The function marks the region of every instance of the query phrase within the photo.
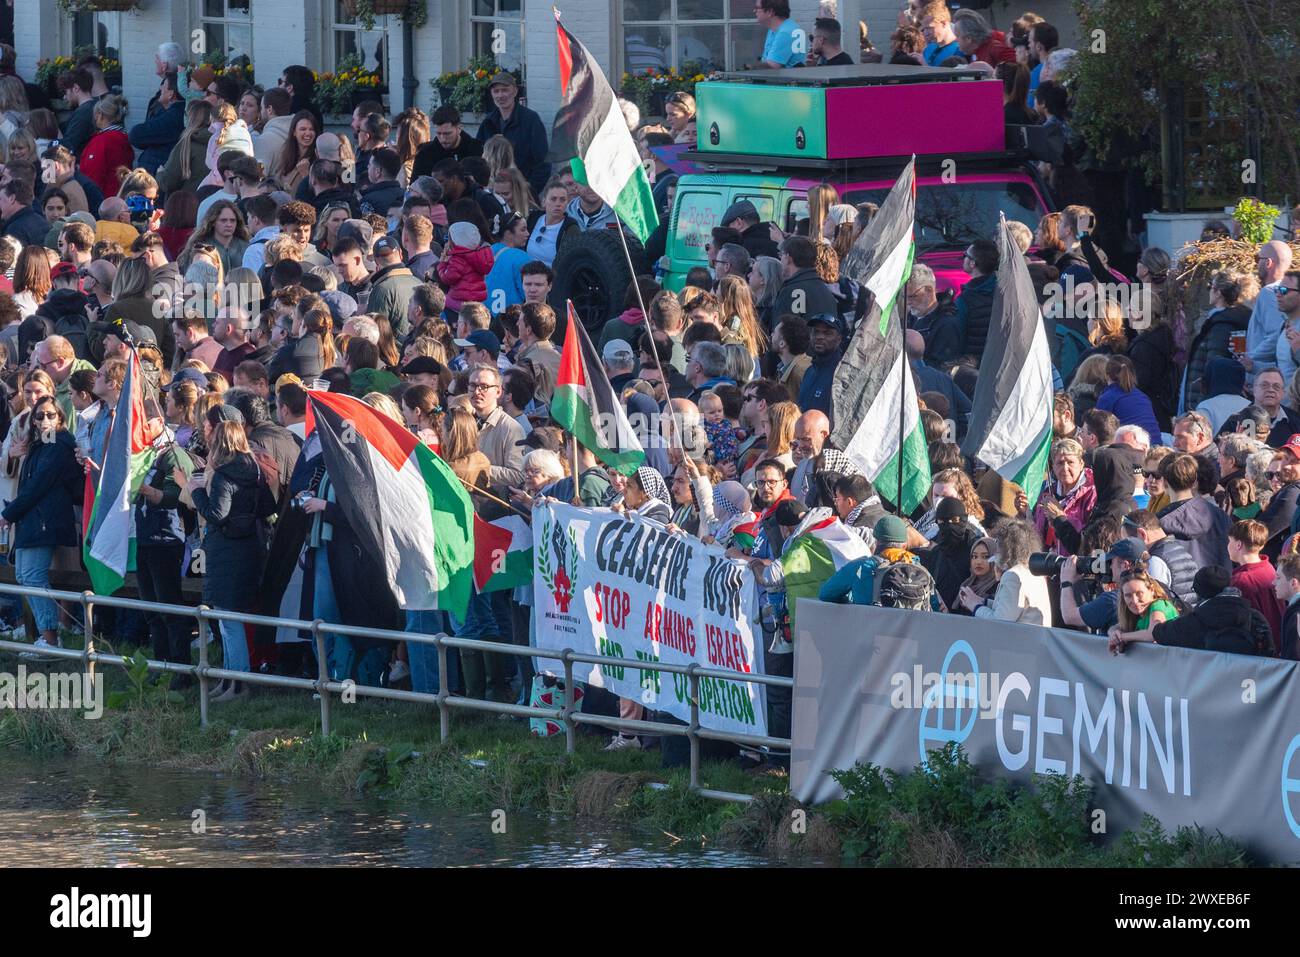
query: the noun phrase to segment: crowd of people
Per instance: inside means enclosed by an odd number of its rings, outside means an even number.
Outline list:
[[[135,501],[138,591],[145,600],[181,603],[187,579],[202,578],[202,600],[216,608],[530,645],[532,589],[473,594],[466,617],[403,610],[337,504],[352,491],[336,484],[305,424],[309,389],[349,393],[406,426],[444,458],[488,519],[546,498],[637,514],[724,549],[754,569],[767,671],[791,674],[798,596],[1085,629],[1119,652],[1135,641],[1296,658],[1300,581],[1300,277],[1283,242],[1262,245],[1255,272],[1216,274],[1191,344],[1177,343],[1164,293],[1174,258],[1166,249],[1142,250],[1131,300],[1087,295],[1121,281],[1099,242],[1094,209],[1074,202],[1015,233],[1042,298],[1058,383],[1049,473],[1041,489],[1020,489],[960,451],[976,384],[994,307],[1000,253],[991,232],[965,249],[961,291],[939,291],[932,269],[918,262],[906,287],[907,356],[920,399],[933,483],[925,503],[903,516],[832,441],[834,373],[871,296],[839,267],[877,208],[845,204],[830,183],[809,191],[809,213],[788,236],[744,200],[729,208],[710,239],[709,260],[673,292],[645,274],[628,285],[621,312],[591,334],[612,387],[638,431],[647,461],[630,476],[608,468],[548,415],[560,365],[560,324],[550,297],[557,249],[574,233],[619,225],[609,205],[547,157],[547,132],[507,72],[492,81],[493,109],[473,136],[452,106],[389,116],[378,100],[357,106],[350,137],[322,131],[308,67],[287,67],[277,86],[262,91],[205,67],[179,70],[180,48],[164,42],[157,52],[158,94],[134,125],[90,57],[58,80],[72,113],[59,120],[13,72],[13,50],[0,50],[0,92],[14,127],[0,147],[0,435],[0,525],[19,584],[48,588],[52,570],[77,570],[86,478],[101,469],[132,352],[140,359],[148,437],[158,452]],[[1009,121],[1034,101],[1049,123],[1066,120],[1065,89],[1051,86],[1057,31],[1037,17],[1008,41],[976,12],[911,2],[894,56],[937,65],[989,63],[1007,83]],[[441,675],[428,646],[329,636],[331,676],[437,691]],[[309,634],[221,625],[224,667],[315,675]],[[532,659],[452,651],[448,681],[459,694],[526,703],[533,683]],[[180,617],[116,615],[116,638],[149,644],[158,659],[191,661],[191,625]],[[695,102],[684,93],[670,99],[664,126],[644,126],[631,103],[623,110],[642,149],[694,138]],[[759,0],[766,66],[791,66],[785,0]],[[846,530],[842,568],[782,561],[831,527]],[[58,643],[72,609],[31,596],[35,652]],[[809,66],[842,63],[839,23],[821,18]],[[789,734],[790,693],[769,691],[771,734]],[[664,241],[674,177],[653,182]],[[1075,300],[1051,307],[1053,286],[1069,280]],[[247,683],[218,686],[215,701],[243,698]],[[637,737],[615,736],[610,748],[640,746]],[[618,711],[636,718],[643,706],[623,700]],[[12,628],[21,606],[0,608]]]

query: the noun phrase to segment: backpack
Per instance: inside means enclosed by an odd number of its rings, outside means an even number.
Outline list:
[[[1060,344],[1059,351],[1058,370],[1063,381],[1068,383],[1080,362],[1080,358],[1091,346],[1086,337],[1077,331],[1059,323],[1055,327],[1056,335]]]
[[[871,604],[883,607],[928,611],[933,610],[933,598],[936,593],[936,585],[930,572],[919,563],[899,562],[885,562],[876,568],[873,580],[873,594]]]

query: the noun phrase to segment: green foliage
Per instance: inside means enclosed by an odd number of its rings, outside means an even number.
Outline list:
[[[1252,198],[1246,197],[1238,201],[1233,214],[1233,219],[1240,225],[1242,238],[1257,244],[1268,242],[1272,237],[1274,224],[1281,214],[1277,207],[1262,203]]]
[[[376,16],[391,14],[390,4],[383,4],[381,10],[374,0],[347,0],[348,11],[365,31],[374,29]],[[396,15],[406,23],[415,28],[419,28],[427,23],[428,16],[426,0],[406,0]]]
[[[171,673],[163,673],[155,682],[150,680],[147,655],[143,649],[137,649],[122,666],[129,685],[128,689],[111,691],[107,696],[106,705],[109,709],[141,708],[183,703],[184,699],[178,692],[170,690]]]
[[[986,782],[955,743],[930,753],[928,766],[905,774],[865,764],[831,774],[844,790],[846,796],[819,809],[841,833],[844,856],[876,866],[1155,866],[1245,866],[1245,849],[1221,834],[1210,835],[1199,828],[1180,828],[1171,837],[1153,818],[1144,819],[1143,826],[1104,848],[1089,831],[1089,807],[1092,790],[1080,776],[1035,775],[1030,786],[1016,786],[1001,778]]]
[[[447,72],[429,82],[438,95],[439,105],[450,105],[456,107],[461,113],[480,112],[486,107],[489,88],[493,78],[502,71],[490,54],[471,57],[465,69]],[[522,80],[517,70],[513,72],[517,80]]]
[[[1222,5],[1198,0],[1074,0],[1080,23],[1079,52],[1066,78],[1076,94],[1071,122],[1100,160],[1143,170],[1149,182],[1155,182],[1161,171],[1161,121],[1173,89],[1182,88],[1186,139],[1183,171],[1191,205],[1222,205],[1240,192],[1244,179],[1243,161],[1249,158],[1249,132],[1256,128],[1262,149],[1257,181],[1266,195],[1294,195],[1300,182],[1300,140],[1295,133],[1295,105],[1300,99],[1300,72],[1293,67],[1300,47],[1297,21],[1291,0],[1237,0],[1229,16]]]
[[[361,58],[355,54],[349,54],[339,62],[337,73],[313,73],[315,81],[313,96],[313,101],[322,114],[338,113],[350,114],[354,107],[354,94],[358,92],[367,93],[377,101],[381,96],[380,78],[376,72],[366,69]]]

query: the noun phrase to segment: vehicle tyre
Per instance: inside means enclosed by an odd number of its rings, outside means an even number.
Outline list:
[[[549,302],[556,313],[558,330],[566,328],[566,300],[571,300],[581,322],[594,340],[599,336],[605,323],[623,311],[623,298],[632,279],[619,237],[610,228],[582,232],[573,232],[562,241],[553,265],[555,280]],[[628,237],[628,246],[637,274],[648,273],[643,246],[634,238]]]

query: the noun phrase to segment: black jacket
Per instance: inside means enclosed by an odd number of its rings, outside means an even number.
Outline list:
[[[10,218],[0,223],[0,233],[14,238],[23,246],[42,246],[51,226],[43,215],[30,206],[24,206]]]
[[[957,596],[962,583],[970,576],[970,553],[974,544],[981,536],[970,523],[963,523],[959,526],[941,527],[935,546],[917,553],[922,565],[930,571],[935,581],[936,588],[946,607],[951,610],[957,607]]]
[[[1281,658],[1289,660],[1300,660],[1300,602],[1290,602],[1284,607],[1281,631]]]
[[[55,547],[76,545],[78,541],[74,505],[79,503],[84,485],[84,472],[75,457],[76,442],[71,433],[59,429],[51,442],[34,441],[21,467],[17,496],[3,507],[2,516],[17,526],[13,539],[13,548]]]
[[[1257,520],[1265,524],[1268,528],[1269,538],[1262,552],[1276,565],[1281,548],[1291,532],[1292,524],[1300,498],[1300,483],[1288,483],[1277,490],[1271,498],[1267,507],[1257,516]]]
[[[992,319],[991,315],[996,287],[996,274],[972,278],[962,289],[955,301],[956,313],[964,335],[963,354],[974,356],[978,360],[982,358]]]
[[[485,143],[495,134],[504,135],[514,148],[515,165],[526,177],[534,193],[540,196],[551,174],[552,167],[548,159],[548,141],[546,128],[537,113],[517,102],[509,119],[503,121],[500,110],[494,107],[484,118],[477,132],[478,138]]]
[[[1229,587],[1215,597],[1202,602],[1186,614],[1154,626],[1153,635],[1157,644],[1257,656],[1260,648],[1257,618],[1263,623],[1268,648],[1273,644],[1267,624],[1237,589]]]
[[[360,213],[365,214],[373,213],[386,218],[391,207],[402,205],[405,189],[395,180],[386,180],[363,187],[360,192]]]
[[[212,477],[210,489],[199,486],[192,494],[196,509],[208,525],[203,539],[204,569],[203,601],[213,607],[234,610],[252,610],[256,605],[264,555],[259,533],[258,505],[260,473],[251,455],[240,455],[219,467]]]
[[[358,202],[356,191],[351,186],[341,185],[323,191],[313,196],[308,200],[316,210],[318,215],[330,204],[344,203],[348,206],[351,218],[360,218],[362,211]],[[387,215],[387,206],[382,211],[376,210],[382,215]]]
[[[925,341],[924,362],[945,371],[964,354],[964,336],[951,295],[946,293],[939,295],[935,308],[923,317],[910,316],[909,326],[920,333]]]
[[[1172,427],[1172,418],[1176,410],[1177,400],[1178,369],[1175,360],[1176,347],[1172,327],[1164,322],[1141,333],[1130,345],[1128,355],[1135,367],[1138,388],[1150,398],[1157,420],[1162,430],[1169,431]]]
[[[1209,360],[1221,356],[1226,357],[1230,355],[1230,338],[1232,333],[1247,331],[1251,310],[1245,305],[1239,304],[1223,309],[1207,318],[1189,347],[1184,382],[1183,409],[1193,410],[1205,397],[1202,379]]]
[[[775,300],[773,315],[778,318],[788,313],[797,313],[806,319],[814,315],[825,314],[838,315],[838,302],[827,283],[821,279],[814,268],[800,269],[784,283]],[[803,309],[794,310],[795,294],[799,289],[803,291]]]
[[[46,300],[36,311],[36,315],[49,321],[52,333],[67,338],[74,349],[77,359],[91,360],[89,344],[90,320],[85,310],[88,300],[86,295],[74,289],[60,288],[51,291]]]
[[[780,254],[778,244],[772,240],[769,223],[760,222],[745,229],[741,234],[741,245],[749,252],[751,259],[760,256],[768,256],[772,258],[779,259]]]
[[[460,140],[455,150],[446,150],[435,137],[418,148],[413,163],[410,179],[413,181],[420,176],[431,175],[434,167],[444,159],[462,160],[466,158],[482,156],[482,142],[462,128]]]
[[[1166,533],[1184,542],[1199,566],[1228,565],[1227,536],[1230,523],[1227,514],[1206,496],[1194,495],[1191,499],[1171,504],[1159,513],[1160,524]]]

